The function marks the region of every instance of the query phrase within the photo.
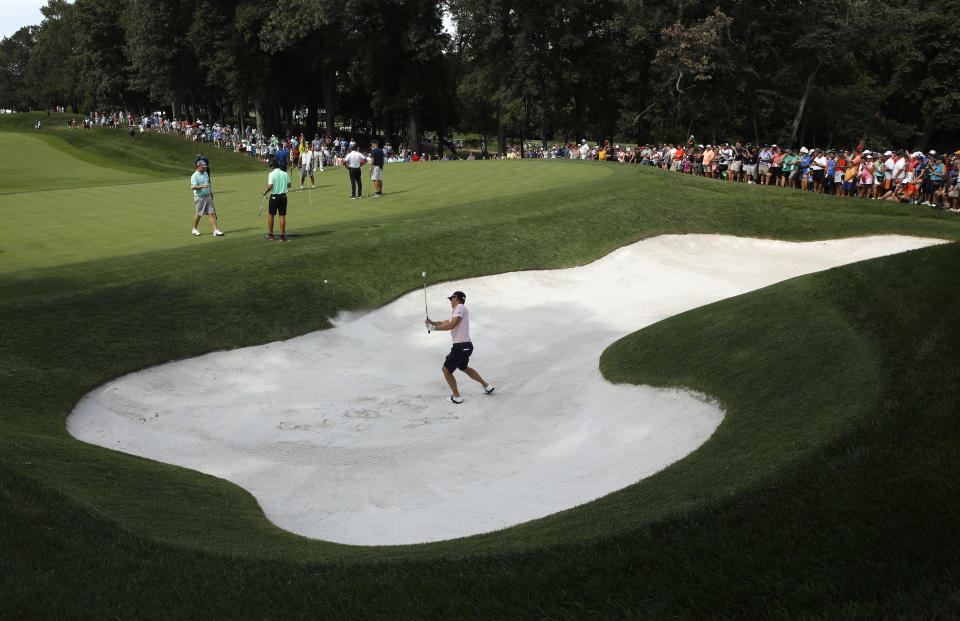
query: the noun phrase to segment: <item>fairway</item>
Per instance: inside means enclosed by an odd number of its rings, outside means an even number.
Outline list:
[[[52,149],[38,139],[0,132],[0,141],[25,141],[22,146],[57,153],[61,169],[75,171],[76,187],[38,191],[49,175],[34,170],[24,183],[15,175],[1,187],[17,192],[4,197],[0,213],[7,215],[29,209],[33,220],[31,226],[2,234],[9,237],[0,274],[105,259],[118,259],[171,248],[197,248],[199,244],[246,245],[262,242],[266,226],[266,207],[258,218],[258,211],[268,172],[214,174],[212,178],[215,205],[226,239],[212,239],[205,218],[200,227],[208,236],[196,239],[189,234],[194,205],[189,187],[190,161],[185,162],[183,176],[172,180],[144,180],[143,176],[101,169]],[[396,163],[385,168],[385,196],[349,201],[349,180],[345,168],[329,168],[315,175],[317,190],[289,193],[288,232],[302,235],[301,243],[318,243],[316,236],[334,233],[341,227],[408,227],[410,215],[449,209],[448,217],[468,220],[476,204],[493,205],[520,213],[546,189],[576,188],[580,183],[597,181],[611,174],[604,166],[580,166],[567,162],[457,162]],[[299,173],[292,171],[294,191],[299,189]],[[264,247],[250,252],[272,252]]]
[[[949,310],[960,305],[955,273],[960,254],[960,233],[957,214],[718,181],[611,162],[483,161],[386,165],[383,198],[350,201],[347,172],[331,168],[317,177],[318,190],[291,194],[288,230],[301,236],[288,244],[266,242],[257,209],[268,171],[238,154],[212,153],[215,203],[226,237],[190,235],[193,207],[188,182],[197,145],[171,137],[138,145],[119,169],[94,163],[123,147],[122,135],[98,130],[69,138],[0,131],[6,168],[17,159],[57,161],[65,186],[40,175],[0,178],[0,214],[26,223],[0,231],[0,404],[0,593],[0,617],[183,617],[432,617],[617,618],[810,617],[956,616],[954,577],[960,570],[953,488],[959,478],[960,329]],[[385,444],[432,432],[439,444],[420,443],[418,471],[449,481],[491,468],[490,490],[520,472],[573,465],[574,474],[520,492],[519,508],[545,488],[571,490],[578,471],[591,483],[615,480],[533,514],[520,512],[485,531],[481,507],[450,504],[470,529],[445,533],[464,538],[401,546],[419,539],[325,541],[296,535],[269,521],[270,504],[225,478],[253,463],[237,456],[215,476],[115,450],[134,440],[163,449],[162,429],[115,438],[96,447],[68,434],[67,418],[84,396],[169,367],[188,369],[173,384],[191,399],[176,413],[201,456],[216,456],[204,443],[222,433],[232,450],[249,443],[258,458],[295,462],[312,431],[294,427],[356,387],[346,410],[379,412],[380,446],[360,433],[375,419],[327,420],[345,442],[337,463],[308,463],[307,478],[321,486],[354,469],[398,499],[403,487]],[[492,395],[470,393],[455,421],[441,409],[446,389],[439,367],[450,337],[423,330],[422,271],[429,275],[430,312],[441,318],[449,288],[462,285],[476,314],[477,365],[498,387]],[[700,403],[723,408],[723,420],[680,454],[641,473],[617,463],[614,446],[639,461],[653,453],[632,423],[645,391],[704,395]],[[658,254],[649,275],[618,262],[610,280],[552,275],[552,270],[581,269],[670,240],[676,247]],[[899,255],[848,250],[889,234],[914,238]],[[379,501],[348,484],[338,492],[319,490],[317,501],[345,498],[366,511]],[[169,397],[140,386],[111,394],[133,404]],[[278,426],[275,445],[257,440],[253,411]],[[614,395],[613,415],[593,411],[592,395]],[[690,239],[727,240],[725,259]],[[492,468],[470,445],[506,451]],[[441,485],[414,496],[454,498],[453,488]],[[792,256],[790,269],[768,279],[762,273]],[[833,246],[849,248],[841,259],[816,258]],[[246,359],[251,375],[215,360]],[[521,277],[535,269],[549,273],[533,285]],[[398,401],[427,410],[406,418]],[[703,277],[688,284],[678,275],[698,271]],[[77,154],[84,142],[101,155]],[[394,372],[376,371],[377,356]],[[590,435],[586,450],[569,449]]]

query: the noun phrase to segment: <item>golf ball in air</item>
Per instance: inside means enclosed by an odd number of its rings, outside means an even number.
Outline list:
[[[324,285],[325,284],[328,282],[325,278],[323,281]]]

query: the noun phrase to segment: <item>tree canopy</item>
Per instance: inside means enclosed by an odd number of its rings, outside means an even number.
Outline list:
[[[953,148],[960,137],[960,98],[955,67],[960,47],[960,16],[948,0],[781,0],[648,3],[641,0],[558,0],[534,2],[511,0],[193,0],[49,0],[41,24],[25,27],[0,42],[0,108],[24,111],[63,106],[77,113],[113,110],[243,123],[252,114],[262,132],[339,132],[402,139],[415,146],[422,133],[474,132],[489,137],[502,152],[510,140],[549,143],[587,138],[634,142],[677,142],[694,132],[705,142],[736,139],[787,144],[841,145],[861,142],[913,148]],[[456,26],[452,33],[444,31],[444,15]]]

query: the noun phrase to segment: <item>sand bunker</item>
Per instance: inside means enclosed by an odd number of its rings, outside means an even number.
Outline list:
[[[366,315],[341,320],[335,328],[283,342],[208,355],[151,368],[114,380],[85,396],[67,419],[68,431],[80,440],[200,471],[235,482],[255,495],[268,518],[280,527],[312,538],[363,545],[407,544],[448,539],[500,529],[577,506],[641,480],[685,456],[709,438],[724,414],[708,400],[688,392],[607,384],[597,370],[600,353],[616,339],[671,315],[796,276],[851,262],[939,243],[935,240],[888,236],[800,244],[710,235],[670,235],[637,242],[583,268],[522,272],[459,281],[427,288],[433,319],[449,317],[447,297],[455,289],[466,291],[475,351],[471,363],[497,390],[485,396],[476,383],[457,373],[465,403],[451,405],[439,368],[450,345],[449,332],[427,334],[423,326],[423,290],[418,290]]]

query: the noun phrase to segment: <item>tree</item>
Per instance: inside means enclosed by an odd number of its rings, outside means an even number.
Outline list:
[[[695,90],[711,80],[715,65],[714,54],[721,41],[721,31],[727,28],[731,21],[718,7],[713,14],[688,26],[684,26],[679,20],[662,31],[662,43],[653,62],[653,74],[659,81],[659,90],[670,97],[674,104],[674,131],[676,135],[687,134],[691,125],[700,117],[697,104],[703,100],[704,89]],[[687,127],[681,132],[682,120],[687,120]]]
[[[181,0],[130,0],[122,19],[127,33],[125,51],[131,67],[130,87],[146,91],[154,104],[167,103],[173,116],[182,118],[186,113],[186,105],[191,94],[191,87],[201,79],[191,61],[194,57],[189,46],[187,35],[190,30],[195,5]]]
[[[31,48],[29,58],[24,75],[27,85],[40,106],[49,106],[69,103],[76,112],[79,92],[77,75],[78,65],[75,53],[75,32],[76,24],[73,17],[75,7],[64,0],[49,0],[47,5],[41,8],[44,19],[35,32],[35,45]]]
[[[131,76],[128,63],[124,54],[126,43],[126,33],[120,20],[129,0],[76,0],[74,7],[74,18],[76,25],[76,50],[79,68],[79,88],[85,109],[102,109],[107,106],[119,105],[125,107],[133,103],[132,99],[142,102],[146,99],[142,92],[131,98],[130,86]]]
[[[12,36],[4,38],[0,44],[0,109],[25,110],[36,104],[27,85],[25,74],[30,59],[31,51],[36,42],[35,35],[36,26],[25,26],[16,31]]]

